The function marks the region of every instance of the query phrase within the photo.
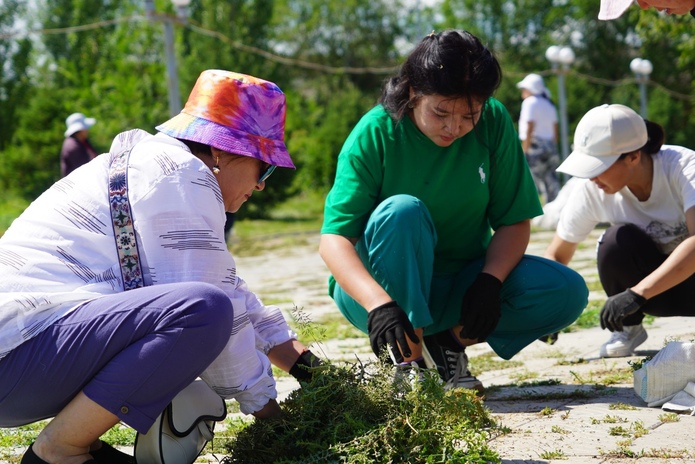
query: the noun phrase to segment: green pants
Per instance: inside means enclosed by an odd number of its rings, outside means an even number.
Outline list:
[[[358,241],[357,250],[364,264],[374,278],[405,311],[414,327],[423,328],[426,335],[443,331],[459,324],[462,296],[484,266],[484,256],[469,262],[458,272],[438,273],[433,270],[434,253],[437,237],[433,222],[424,204],[412,196],[398,195],[389,198],[380,204],[371,215],[362,238]],[[501,358],[509,359],[525,347],[540,337],[559,331],[574,322],[586,306],[588,299],[588,290],[584,280],[579,274],[562,264],[536,256],[525,255],[503,283],[501,294],[501,318],[496,328],[486,341]],[[331,278],[329,290],[342,314],[358,329],[367,334],[367,311],[352,298]]]

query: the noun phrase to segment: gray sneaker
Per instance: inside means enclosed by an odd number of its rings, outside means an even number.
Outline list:
[[[482,394],[485,391],[482,382],[472,375],[468,367],[468,358],[464,350],[458,351],[443,346],[437,342],[433,336],[425,336],[423,346],[423,357],[428,367],[437,369],[441,377],[445,382],[444,389],[461,388],[473,389]]]

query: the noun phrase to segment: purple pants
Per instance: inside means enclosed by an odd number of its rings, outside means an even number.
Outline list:
[[[13,427],[55,416],[81,391],[98,404],[117,416],[122,421],[139,432],[146,433],[156,418],[177,393],[194,380],[218,355],[229,340],[233,323],[233,309],[230,300],[223,291],[210,284],[191,282],[151,286],[99,298],[84,304],[35,337],[25,342],[0,361],[0,427]]]

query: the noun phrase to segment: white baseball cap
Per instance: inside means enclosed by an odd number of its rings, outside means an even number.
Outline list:
[[[600,5],[600,10],[598,15],[598,19],[603,20],[610,20],[615,19],[621,16],[633,2],[633,0],[601,0]]]
[[[542,76],[533,73],[527,75],[524,79],[516,84],[517,88],[529,90],[533,95],[540,95],[544,94],[549,95],[549,91],[545,86]]]
[[[65,137],[69,137],[77,132],[91,128],[96,122],[96,118],[87,118],[84,114],[80,113],[73,113],[66,119],[66,123],[67,129],[64,133]]]
[[[618,104],[604,104],[587,112],[580,121],[577,126],[574,137],[574,150],[556,170],[580,178],[593,178],[603,173],[623,154],[633,152],[645,146],[648,140],[647,128],[644,119],[632,109],[626,106]]]

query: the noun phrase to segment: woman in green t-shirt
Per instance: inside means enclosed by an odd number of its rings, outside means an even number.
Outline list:
[[[501,69],[494,55],[475,36],[463,31],[450,30],[426,36],[405,61],[399,73],[385,84],[380,103],[362,118],[347,139],[339,155],[335,182],[326,200],[320,253],[332,274],[328,290],[349,322],[369,335],[372,348],[378,356],[387,345],[393,361],[406,369],[416,363],[423,367],[436,367],[448,386],[482,389],[482,383],[468,372],[465,346],[485,341],[505,360],[539,337],[558,331],[575,321],[587,303],[588,290],[582,278],[567,267],[539,257],[524,255],[530,236],[530,219],[542,213],[537,193],[509,113],[492,95],[501,81]]]

